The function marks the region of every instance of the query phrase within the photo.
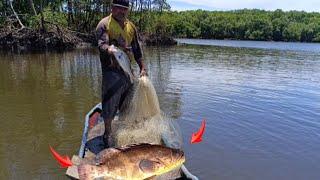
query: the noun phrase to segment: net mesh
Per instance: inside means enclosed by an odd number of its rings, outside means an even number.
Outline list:
[[[158,97],[156,93],[155,89],[151,81],[147,76],[143,76],[136,81],[132,93],[128,99],[131,99],[124,105],[125,109],[120,111],[119,120],[113,122],[112,128],[112,132],[111,136],[114,141],[113,143],[115,147],[138,143],[164,144],[169,147],[177,148],[182,149],[182,138],[180,129],[176,121],[170,118],[163,113],[160,109]]]

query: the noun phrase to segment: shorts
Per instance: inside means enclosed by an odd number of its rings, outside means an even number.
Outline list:
[[[103,72],[102,83],[102,117],[105,119],[112,119],[114,118],[116,114],[118,109],[121,109],[129,94],[132,91],[133,85],[130,81],[130,79],[126,76],[122,70],[121,70],[113,68],[109,69],[105,69]]]

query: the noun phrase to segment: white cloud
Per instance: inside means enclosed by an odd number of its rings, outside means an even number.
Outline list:
[[[296,10],[315,11],[320,12],[320,0],[280,0],[276,1],[272,0],[168,0],[168,1],[172,6],[173,10],[175,8],[175,4],[177,4],[177,9],[183,3],[188,4],[188,6],[190,6],[194,5],[198,7],[202,7],[206,9],[210,8],[227,10],[238,9],[248,8],[250,9],[254,8],[270,10],[280,9],[287,10]]]

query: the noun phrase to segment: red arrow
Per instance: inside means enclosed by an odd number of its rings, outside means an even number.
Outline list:
[[[63,169],[64,168],[69,168],[67,167],[72,166],[72,163],[69,157],[67,156],[64,157],[64,158],[60,155],[50,146],[49,145],[50,149],[50,150],[55,159],[56,159]]]
[[[205,130],[205,127],[206,123],[205,119],[204,119],[201,124],[201,126],[199,130],[198,131],[198,132],[192,134],[191,141],[192,144],[201,142],[202,140],[202,136]]]

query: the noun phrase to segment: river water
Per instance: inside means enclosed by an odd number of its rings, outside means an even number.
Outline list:
[[[320,157],[320,44],[231,41],[187,40],[183,39],[178,46],[161,48],[149,47],[143,49],[150,77],[158,93],[161,109],[171,117],[178,120],[184,139],[184,150],[187,158],[186,167],[201,179],[291,179],[319,179]],[[85,115],[100,99],[100,89],[101,73],[98,53],[96,49],[85,49],[68,52],[58,53],[53,52],[18,54],[0,53],[0,119],[2,123],[0,129],[0,179],[65,179],[65,170],[60,168],[49,152],[49,145],[53,146],[59,153],[71,156],[78,153]],[[189,144],[191,135],[198,129],[203,118],[207,120],[207,126],[202,142],[194,145]]]

